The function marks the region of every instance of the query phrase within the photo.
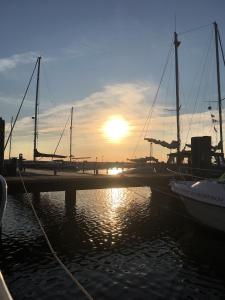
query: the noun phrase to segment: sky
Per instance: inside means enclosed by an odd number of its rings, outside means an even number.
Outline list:
[[[0,115],[6,122],[7,130],[11,117],[16,115],[37,57],[42,56],[40,77],[39,118],[39,131],[38,148],[40,152],[50,153],[54,151],[72,106],[74,106],[73,153],[76,156],[90,156],[94,159],[113,161],[149,155],[149,144],[143,140],[145,136],[170,141],[176,139],[176,133],[174,79],[174,53],[170,51],[175,27],[181,44],[179,48],[179,57],[181,92],[181,113],[182,143],[190,142],[190,136],[212,134],[214,143],[218,142],[218,137],[212,127],[207,100],[216,100],[215,66],[213,45],[213,22],[218,21],[222,41],[225,43],[225,22],[224,18],[225,4],[224,0],[192,0],[188,1],[160,0],[39,0],[3,1],[1,2],[0,19],[0,34],[1,38],[0,57]],[[33,122],[35,94],[35,78],[26,98],[13,135],[12,156],[17,156],[22,152],[27,159],[32,158],[33,146]],[[129,129],[126,136],[116,142],[109,139],[104,133],[104,124],[112,117],[126,121]],[[69,127],[67,126],[57,153],[69,155]],[[154,109],[152,107],[166,61],[170,52],[167,68]],[[165,161],[167,150],[154,145],[154,156]],[[212,102],[212,111],[217,118],[217,106]],[[222,80],[225,85],[224,68],[221,64]],[[221,96],[225,95],[223,86]]]

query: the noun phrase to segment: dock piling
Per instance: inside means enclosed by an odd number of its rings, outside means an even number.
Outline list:
[[[76,189],[72,188],[68,189],[65,192],[65,200],[66,204],[71,205],[77,204],[76,203]]]

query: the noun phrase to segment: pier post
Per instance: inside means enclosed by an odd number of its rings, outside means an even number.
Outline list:
[[[71,188],[69,190],[68,188],[65,192],[65,199],[66,205],[72,205],[76,204],[76,190]]]
[[[4,162],[4,147],[5,131],[5,122],[1,117],[0,119],[0,174],[3,174]]]

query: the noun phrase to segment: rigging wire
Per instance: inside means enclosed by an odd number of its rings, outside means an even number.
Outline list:
[[[154,99],[152,105],[149,110],[148,116],[146,122],[147,127],[145,133],[145,137],[146,137],[148,129],[149,129],[150,123],[152,118],[153,110],[154,107],[157,100],[160,88],[162,84],[165,73],[169,62],[170,57],[172,50],[173,43],[171,43],[171,44],[166,61],[166,62],[164,66],[162,75],[160,79],[159,85]]]
[[[192,28],[188,30],[182,32],[178,32],[179,35],[183,35],[191,32],[196,31],[203,29],[212,25],[212,23],[210,23],[200,26]]]
[[[131,156],[131,158],[134,158],[136,152],[139,145],[139,144],[144,132],[145,132],[144,138],[145,137],[146,137],[147,132],[150,125],[151,117],[152,119],[153,109],[157,100],[160,88],[166,71],[168,63],[169,63],[169,59],[172,51],[172,42],[167,56],[166,62],[163,69],[163,73],[162,73],[160,81],[152,104],[148,112],[148,114],[145,122],[140,134],[138,138],[133,152]]]
[[[193,111],[191,117],[191,119],[188,126],[188,129],[185,141],[185,143],[186,145],[189,135],[193,122],[193,118],[196,111],[197,104],[199,96],[202,83],[203,77],[203,73],[205,73],[207,58],[208,58],[213,36],[211,35],[209,42],[208,48],[205,56],[205,60],[203,64],[202,71],[200,77],[200,83],[199,83],[196,95],[195,100]]]
[[[44,63],[42,66],[42,69],[44,80],[43,80],[45,84],[47,89],[48,97],[51,103],[51,105],[55,106],[56,104],[56,103],[53,99],[51,91],[52,89],[50,87],[49,80],[46,69],[45,68]]]
[[[215,79],[217,76],[215,72],[216,72],[215,57],[215,52],[214,54],[212,50],[211,56],[212,55],[211,59],[211,63],[210,67],[214,72],[211,71],[211,78],[209,79],[209,83],[211,83],[211,86],[209,90],[211,90],[215,89]],[[218,118],[218,108],[216,108],[214,107],[211,111],[209,106],[208,109],[210,116],[211,122],[211,128],[214,127],[216,128],[216,126],[219,124],[215,123],[213,123],[211,114],[213,114],[216,116],[213,118]],[[215,136],[212,132],[211,136],[212,136],[213,143],[216,143],[216,146],[218,143],[217,138],[217,134],[215,130]],[[218,99],[216,100],[214,100],[214,104],[217,104],[218,106]],[[212,105],[211,102],[210,105]],[[212,126],[213,124],[215,125],[213,126]],[[217,130],[219,129],[215,129]],[[211,131],[213,132],[213,130]]]
[[[25,185],[23,178],[19,169],[18,168],[20,178],[26,195],[29,203],[40,228],[47,244],[51,253],[55,259],[70,278],[80,290],[86,297],[87,299],[92,300],[94,299],[92,297],[88,292],[83,286],[75,277],[69,270],[58,256],[51,243],[37,214],[33,204],[31,200],[29,199],[28,192]]]
[[[168,68],[169,71],[168,74],[167,82],[165,82],[165,96],[163,98],[163,103],[162,103],[165,108],[166,106],[166,100],[169,99],[171,91],[170,88],[171,88],[172,70],[173,61],[171,59]],[[165,116],[163,116],[162,121],[163,126],[162,133],[162,137],[164,141],[165,139],[167,131],[168,133],[166,122],[166,118],[171,115],[170,111],[173,111],[172,104],[169,103],[170,106],[171,104],[171,110],[170,108],[166,109],[164,109],[168,111],[168,113],[165,118]]]
[[[206,67],[206,61],[203,66],[200,78],[201,80],[197,90],[194,103],[193,102],[194,108],[191,117],[191,118],[189,121],[189,125],[187,129],[186,138],[186,140],[184,144],[184,149],[187,142],[192,125],[194,114],[196,112],[197,108],[197,103],[199,96],[200,90],[202,83],[202,77],[204,72],[203,71]],[[208,27],[208,26],[212,24],[209,24],[195,28],[192,29],[185,32],[182,32],[179,34],[183,35],[181,34],[187,33],[192,31],[197,30]],[[197,72],[196,75],[192,83],[192,87],[190,90],[189,94],[188,99],[192,98],[191,96],[192,90],[193,92],[194,83],[195,83],[198,76]],[[207,53],[206,57],[209,55]],[[183,129],[185,128],[181,128],[181,130]],[[201,69],[202,68],[198,69],[201,70]],[[210,48],[210,43],[209,46]],[[208,51],[209,53],[209,48]],[[182,86],[182,81],[181,84]],[[204,59],[206,60],[206,58]]]
[[[58,148],[64,133],[67,125],[69,121],[70,117],[70,113],[68,117],[68,118],[65,124],[62,132],[61,133],[59,140],[55,149],[54,154],[54,156]]]
[[[12,122],[9,122],[8,127],[5,131],[6,133],[10,133],[11,123]]]
[[[224,65],[225,67],[225,57],[224,53],[221,39],[220,34],[220,33],[218,30],[219,42],[220,46],[223,60]]]
[[[32,73],[27,86],[23,97],[17,113],[14,121],[9,134],[6,142],[4,148],[4,152],[8,144],[9,140],[11,136],[16,123],[22,107],[28,91],[32,80],[33,78],[33,76],[37,66],[38,60],[36,62]]]
[[[222,55],[223,63],[225,67],[225,57],[223,49],[222,41],[220,36],[220,32],[218,31],[219,42]],[[223,106],[223,104],[222,102],[221,105],[221,106]],[[223,99],[225,98],[221,99],[221,100],[225,100]],[[223,111],[223,107],[222,108]]]

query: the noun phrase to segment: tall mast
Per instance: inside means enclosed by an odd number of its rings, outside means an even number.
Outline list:
[[[72,137],[73,123],[73,106],[71,109],[71,117],[70,132],[70,157],[69,155],[70,159],[70,163],[72,160]]]
[[[224,153],[223,148],[223,137],[222,120],[222,103],[221,94],[220,77],[220,73],[219,56],[218,38],[218,26],[216,22],[214,22],[215,41],[216,55],[216,62],[217,80],[217,87],[218,99],[219,117],[220,135],[220,145],[221,152],[222,154]]]
[[[177,128],[177,143],[178,141],[177,150],[177,164],[180,164],[180,142],[181,144],[180,135],[180,108],[179,89],[179,75],[178,56],[178,48],[180,44],[180,41],[178,41],[177,33],[175,31],[174,34],[174,38],[175,56],[175,71],[176,89],[176,110]]]
[[[39,90],[39,83],[40,69],[40,65],[41,57],[38,57],[37,61],[38,61],[37,77],[36,90],[35,107],[34,125],[34,143],[33,156],[33,160],[36,161],[36,156],[35,154],[37,150],[37,139],[38,135],[37,130],[37,122],[38,106]]]
[[[12,134],[13,120],[13,115],[11,118],[11,133],[9,143],[9,160],[11,158],[11,154],[12,140]]]

